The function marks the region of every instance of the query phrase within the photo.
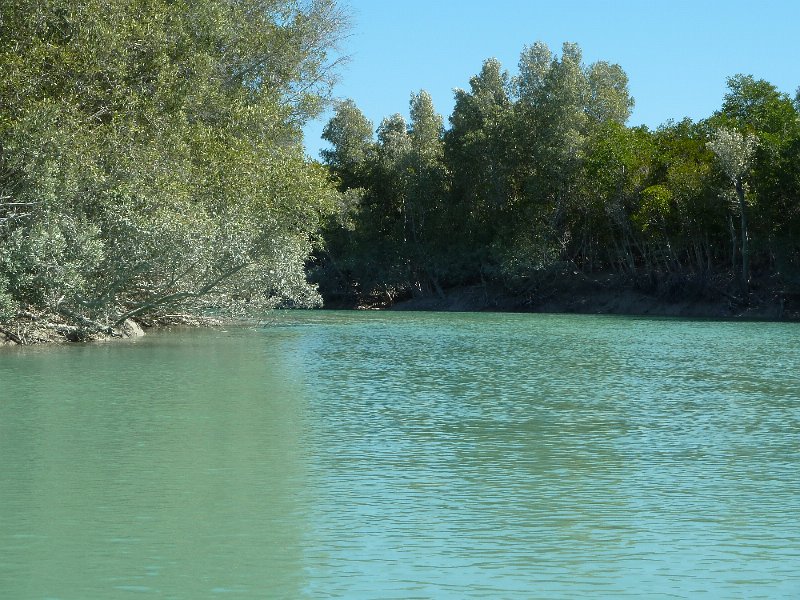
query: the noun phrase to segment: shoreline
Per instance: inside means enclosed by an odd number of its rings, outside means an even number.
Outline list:
[[[171,328],[186,327],[194,328],[201,327],[216,327],[226,325],[226,320],[216,318],[187,315],[167,315],[154,319],[128,319],[120,327],[103,330],[93,330],[83,329],[76,326],[48,319],[44,317],[38,320],[25,319],[3,325],[0,329],[0,348],[6,348],[91,343],[100,343],[119,340],[129,340],[143,337],[150,331],[163,331]]]
[[[795,311],[789,311],[780,303],[764,303],[743,307],[727,301],[691,300],[668,301],[646,294],[630,290],[610,291],[588,295],[559,294],[540,299],[523,299],[511,297],[490,297],[483,299],[471,290],[447,290],[444,297],[422,297],[403,300],[377,310],[406,311],[478,312],[510,312],[529,313],[640,316],[688,318],[708,318],[730,320],[756,320],[768,322],[789,322],[800,321],[800,315]]]
[[[497,286],[478,284],[461,286],[445,289],[441,295],[427,294],[390,301],[386,299],[357,303],[326,303],[326,308],[408,311],[548,313],[553,314],[586,314],[718,319],[729,320],[753,320],[769,322],[800,322],[800,294],[785,293],[766,286],[754,287],[746,301],[723,292],[699,294],[683,293],[649,293],[622,283],[612,276],[586,277],[575,273],[571,276],[562,276],[538,286],[535,292],[515,293]]]
[[[629,288],[610,286],[595,280],[581,282],[577,285],[548,287],[535,294],[522,295],[483,285],[460,286],[443,290],[442,295],[422,295],[390,302],[385,300],[364,303],[328,302],[319,310],[372,310],[406,312],[475,312],[607,315],[642,317],[694,318],[733,321],[800,322],[800,298],[774,296],[766,298],[755,296],[747,306],[728,298],[679,298],[672,300]],[[242,320],[182,315],[165,315],[155,319],[139,319],[126,321],[120,328],[104,331],[82,330],[76,326],[58,322],[22,320],[0,327],[0,348],[90,343],[135,339],[144,336],[150,331],[163,331],[175,328],[222,327]]]

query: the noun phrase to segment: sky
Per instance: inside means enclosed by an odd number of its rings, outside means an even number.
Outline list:
[[[485,59],[496,57],[512,75],[516,74],[519,56],[525,46],[541,40],[558,54],[564,41],[579,43],[586,65],[599,60],[620,64],[629,77],[629,89],[636,102],[629,125],[646,125],[652,129],[666,122],[687,117],[697,120],[710,116],[722,103],[728,76],[743,72],[768,81],[793,97],[800,84],[800,0],[526,0],[341,0],[341,4],[351,14],[352,28],[348,37],[341,42],[341,53],[350,57],[339,73],[340,81],[334,90],[334,98],[352,98],[376,128],[384,117],[398,112],[407,117],[410,94],[425,88],[431,95],[437,110],[446,121],[453,108],[453,88],[469,89],[469,78],[478,73]],[[320,137],[330,112],[305,127],[306,152],[316,159],[326,144]]]

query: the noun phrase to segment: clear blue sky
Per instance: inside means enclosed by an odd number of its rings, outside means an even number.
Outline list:
[[[342,43],[342,51],[351,57],[334,92],[337,98],[352,98],[377,128],[382,118],[397,112],[407,115],[410,93],[425,88],[432,96],[437,109],[446,121],[453,107],[453,88],[468,88],[469,78],[480,70],[483,60],[495,56],[513,76],[522,48],[541,39],[559,54],[563,41],[578,42],[587,64],[601,59],[620,64],[628,75],[636,105],[629,124],[656,127],[670,119],[707,117],[722,104],[726,77],[741,72],[765,79],[793,97],[800,83],[800,0],[529,0],[341,0],[353,17],[352,35]],[[319,137],[329,114],[305,128],[307,153],[315,159],[325,143]]]

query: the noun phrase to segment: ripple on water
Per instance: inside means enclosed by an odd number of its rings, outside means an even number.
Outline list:
[[[0,405],[0,598],[202,597],[351,598],[800,597],[800,369],[800,348],[794,325],[536,315],[313,313],[280,316],[280,327],[154,336],[137,344],[0,356],[0,381],[18,392]]]

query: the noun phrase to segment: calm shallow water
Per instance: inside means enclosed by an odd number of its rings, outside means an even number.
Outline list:
[[[0,353],[0,598],[30,599],[185,598],[738,598],[796,598],[800,596],[800,336],[798,325],[576,316],[311,312],[280,314],[268,328],[194,331],[151,335],[140,341],[61,348],[11,350]]]

